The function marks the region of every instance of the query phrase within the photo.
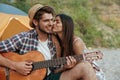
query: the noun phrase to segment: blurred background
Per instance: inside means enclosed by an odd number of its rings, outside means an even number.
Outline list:
[[[89,48],[99,48],[103,47],[108,48],[120,48],[120,0],[0,0],[0,3],[5,3],[16,7],[23,11],[27,14],[28,11],[31,6],[37,3],[39,3],[45,5],[49,5],[53,7],[55,9],[56,13],[64,13],[70,15],[74,19],[75,25],[75,34],[81,37]]]
[[[98,63],[105,73],[106,77],[106,80],[120,80],[120,68],[119,70],[120,64],[120,42],[120,0],[0,0],[0,3],[2,3],[13,6],[23,11],[23,13],[19,15],[23,15],[27,16],[28,11],[31,6],[37,3],[41,3],[40,4],[52,6],[55,10],[57,15],[59,13],[64,13],[69,15],[73,18],[75,25],[75,31],[74,29],[75,34],[83,39],[86,45],[90,50],[99,49],[102,51],[103,51],[104,55],[103,60],[99,62]],[[0,7],[1,10],[5,10],[5,7]],[[16,11],[14,13],[9,13],[12,14],[17,14],[19,13],[15,13]]]

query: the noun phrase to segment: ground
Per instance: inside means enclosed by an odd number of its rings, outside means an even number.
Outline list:
[[[105,74],[106,80],[120,80],[120,49],[100,49],[103,53],[104,55],[102,60],[98,61],[96,61],[103,70]]]

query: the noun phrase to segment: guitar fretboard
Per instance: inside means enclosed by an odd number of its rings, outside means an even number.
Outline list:
[[[37,70],[38,69],[51,67],[55,66],[62,65],[66,64],[66,58],[64,57],[56,59],[55,59],[43,61],[35,62],[33,64],[33,70]],[[73,56],[76,60],[77,62],[83,60],[83,55],[77,55]]]

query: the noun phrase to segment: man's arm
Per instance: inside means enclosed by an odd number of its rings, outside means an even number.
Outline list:
[[[5,66],[11,69],[13,69],[13,66],[14,62],[4,57],[0,54],[0,65]]]
[[[3,66],[7,67],[18,72],[19,73],[23,75],[26,75],[30,73],[32,68],[32,62],[24,62],[26,61],[20,62],[15,62],[4,57],[0,54],[0,65]]]

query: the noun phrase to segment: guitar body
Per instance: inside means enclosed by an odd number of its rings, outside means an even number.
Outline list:
[[[7,53],[3,53],[2,55],[7,58],[14,61],[18,62],[23,61],[31,61],[35,62],[40,61],[44,61],[44,57],[40,52],[36,51],[33,51],[29,52],[23,55],[20,55],[16,53],[11,52]],[[43,80],[46,74],[46,68],[42,68],[44,69],[40,69],[32,71],[29,75],[25,76],[18,73],[12,70],[9,70],[10,74],[9,76],[10,80]],[[1,66],[0,69],[0,80],[6,80],[5,73],[6,68]]]

